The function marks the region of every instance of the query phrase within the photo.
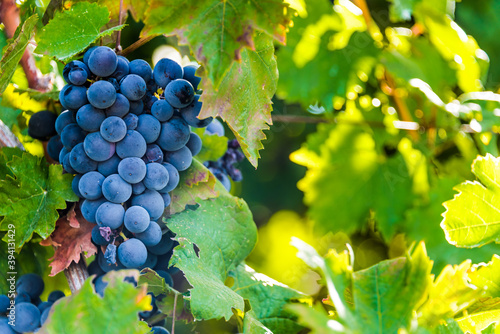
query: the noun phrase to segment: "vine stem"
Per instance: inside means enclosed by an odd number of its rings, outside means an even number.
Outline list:
[[[49,91],[51,88],[51,81],[50,76],[43,76],[36,66],[34,57],[28,48],[24,52],[20,62],[20,63],[25,73],[30,88],[43,92]],[[20,19],[19,10],[14,0],[2,0],[0,3],[0,22],[4,24],[4,31],[8,39],[9,38],[13,38],[16,30],[20,24]]]
[[[134,51],[143,45],[150,41],[158,35],[148,35],[150,36],[143,37],[138,40],[126,48],[121,52],[121,55],[125,56],[130,53]]]
[[[117,33],[116,47],[116,51],[119,52],[123,51],[122,50],[121,44],[121,28]],[[123,17],[123,0],[120,0],[119,15],[119,25],[122,25]]]
[[[176,310],[178,294],[176,293],[175,293],[173,309],[172,324],[171,334],[175,334],[175,326]]]

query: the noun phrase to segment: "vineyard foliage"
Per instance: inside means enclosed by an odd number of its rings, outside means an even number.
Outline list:
[[[171,287],[152,269],[110,272],[105,276],[106,294],[100,298],[88,279],[80,290],[56,302],[40,333],[147,333],[149,325],[137,317],[138,312],[150,311],[152,293],[169,329],[175,322],[176,332],[227,333],[421,333],[500,333],[500,203],[500,65],[497,61],[500,1],[406,0],[313,0],[221,1],[125,0],[119,1],[19,0],[20,25],[11,29],[5,19],[0,36],[0,115],[2,136],[10,130],[18,139],[0,150],[0,294],[8,292],[8,255],[15,255],[17,275],[33,272],[43,276],[47,286],[70,291],[63,272],[74,262],[89,261],[98,251],[91,241],[91,225],[80,214],[71,185],[73,177],[44,155],[44,143],[28,136],[28,122],[34,113],[45,109],[58,114],[63,111],[57,96],[64,85],[62,71],[66,63],[81,58],[89,46],[104,45],[116,48],[131,59],[144,58],[153,63],[168,55],[184,65],[195,62],[201,65],[201,118],[218,117],[226,126],[226,137],[195,130],[204,144],[190,168],[184,171],[161,220],[164,229],[169,228],[178,243],[169,262],[185,277],[182,286]],[[247,160],[240,165],[248,175],[229,192],[203,163],[219,159],[226,152],[228,139],[237,139]],[[23,54],[32,54],[37,69],[28,71],[21,65]],[[47,89],[31,86],[34,75],[48,84]],[[137,287],[122,281],[124,277],[134,277]]]

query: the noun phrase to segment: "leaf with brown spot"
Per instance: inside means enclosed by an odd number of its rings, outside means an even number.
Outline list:
[[[218,193],[215,189],[216,180],[212,173],[194,158],[190,168],[180,174],[180,178],[179,185],[172,191],[171,196],[170,214],[174,214],[185,210],[186,205],[194,205],[198,203],[202,200],[218,197]]]
[[[54,276],[70,266],[71,262],[79,263],[81,256],[83,252],[87,258],[97,253],[97,249],[91,240],[91,234],[92,230],[95,225],[84,219],[79,209],[72,208],[67,215],[58,219],[56,223],[56,228],[51,237],[49,245],[54,246],[55,250],[54,256],[50,259],[52,268],[50,276]],[[47,245],[46,241],[43,245]]]
[[[220,116],[229,126],[240,143],[243,151],[253,166],[257,167],[260,156],[259,150],[263,149],[262,140],[267,139],[262,130],[268,130],[272,122],[271,114],[272,108],[272,103],[271,99],[276,91],[277,86],[278,74],[273,42],[269,36],[262,33],[254,37],[255,51],[244,49],[241,54],[241,63],[234,63],[217,90],[208,79],[203,81],[203,94],[201,98],[203,105],[199,118]]]

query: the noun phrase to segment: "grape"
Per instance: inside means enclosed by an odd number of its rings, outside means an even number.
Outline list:
[[[106,161],[112,157],[115,152],[116,147],[115,143],[111,143],[105,140],[102,136],[100,132],[94,132],[87,135],[84,141],[83,146],[87,155],[92,159],[98,162],[102,162]]]
[[[111,142],[118,142],[126,136],[127,132],[127,126],[123,120],[119,117],[115,116],[112,116],[105,119],[101,125],[100,130],[101,135],[106,141]]]
[[[115,103],[116,97],[116,90],[112,83],[102,80],[93,83],[89,88],[87,92],[87,97],[90,104],[97,108],[101,109],[105,109],[111,107]]]
[[[80,73],[85,76],[85,82],[90,73],[90,71],[88,67],[85,63],[78,60],[74,60],[65,65],[63,69],[63,77],[66,82],[71,83],[75,85],[81,85],[84,83],[80,83],[72,82],[74,81],[70,78],[70,74],[72,71],[79,70],[77,71],[82,71],[85,73]],[[80,79],[75,76],[74,80],[75,79]]]
[[[154,102],[151,108],[151,114],[159,120],[159,121],[163,122],[167,121],[172,117],[174,113],[174,109],[173,108],[167,101],[163,100],[156,100],[158,101]]]
[[[82,176],[79,182],[79,190],[81,194],[84,198],[92,200],[96,200],[100,198],[103,194],[102,186],[105,179],[103,175],[95,171],[92,171],[87,173]]]
[[[45,287],[43,279],[39,275],[31,273],[29,273],[20,277],[18,281],[17,280],[16,291],[19,293],[24,293],[28,294],[31,299],[35,299],[41,295]]]
[[[138,268],[146,262],[147,256],[147,250],[143,243],[139,239],[131,238],[122,243],[118,248],[118,257],[124,266],[128,268]]]
[[[165,167],[158,163],[150,163],[146,165],[147,171],[143,182],[146,188],[154,190],[160,190],[164,188],[168,183],[169,173]]]
[[[74,147],[70,153],[70,163],[72,168],[77,172],[82,174],[93,171],[97,170],[97,162],[89,158],[85,152],[83,143],[79,143]]]
[[[130,62],[129,65],[130,72],[131,74],[135,74],[141,76],[144,80],[146,82],[150,81],[152,77],[152,71],[151,67],[145,60],[139,59],[135,59]]]
[[[203,119],[199,119],[198,117],[201,110],[202,104],[199,100],[199,95],[196,95],[193,101],[186,107],[181,109],[181,116],[190,126],[198,128],[206,127],[213,121],[213,117],[208,117]]]
[[[97,277],[94,283],[95,287],[95,292],[101,296],[102,297],[103,297],[105,288],[107,287],[108,283],[103,281],[103,276],[98,276],[100,277]],[[109,269],[108,272],[112,270],[113,269]]]
[[[114,88],[116,93],[117,92],[121,89],[120,88],[118,81],[115,78],[111,77],[107,78],[105,80],[110,83]]]
[[[129,130],[133,130],[137,128],[138,120],[138,116],[132,113],[128,113],[123,119],[127,126],[128,131]]]
[[[87,96],[87,90],[84,86],[65,85],[59,94],[59,99],[62,106],[66,109],[77,110],[84,105],[88,103]]]
[[[129,157],[137,157],[141,158],[146,153],[147,147],[146,141],[140,133],[134,130],[128,130],[125,138],[116,144],[116,152],[119,157],[123,159]]]
[[[163,214],[164,208],[164,204],[163,200],[161,196],[158,192],[154,190],[146,189],[143,193],[132,198],[132,205],[136,205],[141,206],[147,210],[152,220],[157,220]]]
[[[101,228],[97,225],[93,227],[91,234],[91,238],[93,242],[99,246],[105,246],[109,244],[109,240],[108,242],[101,234],[100,229]],[[107,203],[109,202],[104,202]]]
[[[171,198],[169,194],[167,193],[161,193],[161,195],[164,201],[164,204],[165,208],[169,206],[171,202]]]
[[[162,270],[156,270],[157,274],[165,280],[165,284],[170,285],[168,286],[173,286],[173,280],[170,274],[169,273]]]
[[[96,223],[96,218],[95,218],[97,210],[102,203],[106,202],[106,199],[102,198],[100,198],[96,200],[89,200],[87,199],[83,201],[80,207],[83,217],[88,221],[92,223]]]
[[[73,68],[69,73],[68,77],[69,83],[76,85],[83,85],[87,82],[88,74],[83,68]]]
[[[130,104],[129,100],[123,95],[118,93],[116,95],[116,99],[113,105],[106,109],[106,116],[114,116],[123,117],[129,112],[130,108]]]
[[[181,118],[177,117],[174,117],[168,121],[162,124],[161,129],[160,135],[157,140],[157,144],[165,151],[174,151],[179,149],[185,145],[189,141],[190,131],[188,124]]]
[[[51,307],[50,307],[46,309],[41,313],[40,320],[40,325],[42,326],[44,324],[48,317],[51,309]]]
[[[28,135],[33,138],[41,140],[46,141],[57,133],[56,131],[55,124],[57,117],[54,113],[46,110],[34,113],[30,118],[28,125]]]
[[[160,256],[157,256],[158,258],[156,266],[154,268],[155,271],[160,270],[162,270],[167,271],[169,267],[169,262],[171,258],[172,254],[172,251],[170,251],[165,254]],[[150,254],[152,254],[151,251]]]
[[[62,163],[63,167],[65,171],[71,174],[75,174],[76,173],[71,166],[70,161],[70,155],[68,154],[66,154]]]
[[[68,125],[63,129],[63,130],[61,134],[61,141],[64,146],[69,151],[77,144],[83,142],[86,134],[77,124],[73,123]]]
[[[0,313],[2,314],[6,313],[8,308],[10,305],[10,298],[5,295],[0,295]]]
[[[125,211],[122,205],[120,204],[105,202],[97,209],[96,214],[96,221],[99,227],[108,227],[113,230],[119,228],[123,224]]]
[[[214,175],[222,184],[226,189],[228,191],[232,190],[231,189],[231,183],[229,179],[226,174],[225,174],[219,170],[217,170],[213,168],[209,168],[209,169]]]
[[[102,186],[102,191],[105,198],[109,201],[115,203],[122,203],[126,201],[130,198],[132,192],[132,188],[130,184],[125,181],[117,174],[112,174],[105,179]]]
[[[0,333],[5,334],[16,334],[20,332],[15,332],[9,324],[8,322],[9,322],[8,318],[4,316],[5,317],[0,317]]]
[[[153,116],[148,114],[143,114],[138,116],[138,122],[136,130],[138,132],[142,135],[148,144],[155,142],[158,138],[160,134],[161,126],[160,122]]]
[[[83,58],[83,62],[88,66],[88,61],[91,54],[98,46],[92,46],[94,47],[90,47],[85,53]]]
[[[189,140],[186,144],[186,147],[188,147],[194,157],[196,155],[201,151],[202,147],[202,141],[200,137],[195,133],[191,132]]]
[[[129,74],[122,79],[120,83],[120,89],[123,95],[125,95],[129,100],[134,101],[140,100],[144,96],[146,92],[146,84],[143,78],[135,74]]]
[[[150,216],[147,210],[140,206],[130,206],[126,211],[124,217],[124,224],[127,229],[128,230],[133,233],[140,233],[145,231],[148,227],[150,223]]]
[[[57,134],[61,134],[64,128],[68,125],[72,123],[76,123],[75,117],[74,116],[72,111],[66,110],[61,113],[57,118],[55,122],[55,127]]]
[[[158,244],[161,240],[162,236],[162,231],[157,222],[151,221],[148,226],[147,229],[142,232],[135,234],[135,237],[140,240],[147,246],[154,246]],[[153,266],[150,267],[154,267],[154,264]]]
[[[50,158],[56,161],[58,161],[59,154],[63,147],[61,140],[59,135],[55,135],[49,139],[47,146],[47,153],[49,154]]]
[[[32,332],[40,326],[40,316],[41,316],[40,312],[36,306],[30,303],[26,302],[21,302],[23,303],[16,304],[16,317],[15,326],[12,328],[17,332]]]
[[[15,303],[16,304],[25,302],[30,303],[31,303],[31,299],[29,295],[27,293],[21,292],[23,293],[17,293],[17,294],[14,301]]]
[[[161,193],[167,193],[173,190],[177,187],[180,178],[178,170],[171,164],[165,162],[161,164],[166,168],[169,173],[169,180],[167,184],[164,188],[159,191]]]
[[[170,332],[163,327],[157,326],[153,326],[151,329],[151,330],[150,334],[170,334]]]
[[[191,83],[195,91],[198,89],[198,86],[201,80],[201,78],[196,76],[195,73],[199,67],[198,65],[189,65],[182,68],[184,69],[184,73],[183,78]]]
[[[106,116],[103,110],[95,108],[90,104],[86,104],[79,109],[76,115],[76,121],[79,126],[85,131],[92,132],[99,131],[100,126],[106,117]]]
[[[132,185],[132,192],[134,195],[138,195],[143,193],[145,191],[146,187],[145,188],[143,181],[136,183]]]
[[[57,290],[53,290],[49,295],[47,299],[47,301],[53,303],[60,299],[65,297],[65,295],[63,291]]]
[[[143,180],[146,175],[147,170],[146,165],[142,159],[135,157],[124,158],[119,164],[118,167],[118,173],[122,178],[124,180],[132,184],[137,183]]]
[[[172,80],[166,87],[164,93],[166,101],[175,108],[182,108],[186,107],[194,100],[195,94],[194,89],[190,82],[186,80],[182,79]]]
[[[58,161],[62,164],[63,164],[64,158],[68,153],[69,153],[67,149],[63,146],[63,148],[61,150],[59,154],[59,158]]]
[[[161,149],[158,145],[154,144],[148,144],[147,147],[146,153],[143,159],[145,158],[145,162],[148,163],[154,162],[161,163],[163,162],[163,153]]]
[[[174,240],[172,240],[172,235],[169,233],[167,233],[162,235],[162,237],[160,241],[157,245],[148,247],[148,251],[156,255],[163,255],[169,252],[174,246]]]
[[[179,171],[183,171],[190,167],[190,166],[192,162],[192,155],[190,150],[185,146],[180,149],[176,151],[170,152],[165,152],[164,159],[167,162],[171,164]]]
[[[224,127],[220,121],[216,119],[215,119],[208,125],[207,126],[205,132],[209,134],[216,134],[222,137],[223,135],[224,137],[225,133]]]
[[[139,101],[130,101],[130,113],[132,113],[136,115],[139,115],[143,113],[144,109],[144,105],[142,100],[137,100]]]
[[[179,64],[172,60],[167,58],[163,58],[157,62],[155,66],[153,71],[153,75],[154,79],[158,86],[165,88],[172,80],[179,79],[183,77],[183,68]]]
[[[40,303],[37,307],[42,314],[44,310],[51,307],[53,303],[54,302],[45,301],[47,302],[44,302]]]
[[[147,258],[145,263],[137,269],[141,270],[145,268],[153,268],[156,264],[158,260],[158,258],[157,256],[153,254],[148,252]]]
[[[118,60],[116,69],[113,73],[112,76],[117,79],[115,80],[120,80],[126,75],[130,73],[129,70],[129,63],[130,63],[126,58],[122,56],[118,56],[117,59]]]
[[[117,174],[118,172],[118,166],[121,160],[115,153],[112,157],[107,160],[98,163],[97,169],[100,173],[106,177],[112,174]]]
[[[89,276],[95,275],[98,276],[105,274],[105,273],[100,267],[98,263],[99,262],[95,260],[89,264],[88,269]],[[94,280],[95,282],[95,279]]]
[[[112,75],[116,69],[118,64],[118,60],[117,56],[114,51],[110,48],[105,46],[99,46],[93,50],[88,59],[88,66],[91,71],[96,75],[100,77],[106,77]]]

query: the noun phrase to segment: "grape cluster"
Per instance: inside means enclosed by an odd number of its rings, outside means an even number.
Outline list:
[[[83,199],[80,207],[83,217],[95,225],[92,235],[92,241],[106,249],[97,256],[99,266],[106,272],[113,269],[155,267],[157,256],[167,254],[173,247],[172,235],[163,233],[157,221],[171,201],[169,193],[179,184],[179,172],[186,170],[191,164],[193,156],[201,150],[201,138],[190,131],[190,127],[205,127],[212,122],[212,118],[198,119],[202,104],[196,93],[200,78],[195,76],[196,66],[182,67],[172,59],[161,59],[153,69],[146,61],[138,59],[129,62],[125,57],[116,55],[108,46],[91,47],[85,54],[82,61],[76,60],[64,66],[63,75],[68,84],[59,93],[60,102],[66,110],[60,114],[55,123],[56,143],[59,139],[63,147],[57,157],[66,172],[76,174],[72,185],[74,192]]]
[[[16,290],[17,294],[13,302],[7,295],[0,295],[0,314],[4,315],[0,317],[0,333],[5,334],[26,333],[30,333],[35,331],[43,325],[47,318],[53,304],[61,298],[66,296],[61,290],[53,290],[49,295],[47,301],[41,301],[40,296],[44,290],[44,283],[41,277],[32,273],[21,276],[17,282]],[[13,306],[15,306],[15,322],[13,327],[9,323],[10,319],[9,315],[13,313]]]
[[[245,156],[242,152],[239,144],[237,140],[233,139],[228,141],[227,151],[221,158],[216,161],[206,161],[204,164],[224,186],[229,192],[231,188],[231,184],[229,177],[235,182],[240,182],[242,179],[242,175],[240,170],[235,165],[243,160]],[[222,125],[219,121],[215,120],[206,128],[206,132],[210,134],[216,134],[220,136],[224,136],[224,129]]]

